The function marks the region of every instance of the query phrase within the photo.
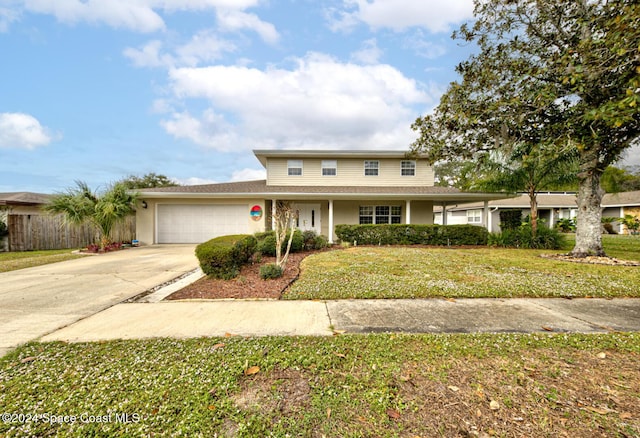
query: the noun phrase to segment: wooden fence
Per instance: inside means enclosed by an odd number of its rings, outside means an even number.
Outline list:
[[[94,225],[88,224],[78,226],[65,223],[62,216],[36,215],[14,215],[8,214],[7,220],[9,233],[8,240],[9,251],[20,251],[75,248],[81,248],[98,241],[98,233]],[[135,216],[130,216],[123,222],[114,227],[113,236],[114,241],[130,241],[135,238]]]

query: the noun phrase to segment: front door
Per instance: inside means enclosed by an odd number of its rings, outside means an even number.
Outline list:
[[[297,228],[303,231],[311,230],[315,231],[318,235],[321,234],[321,215],[320,204],[296,204],[296,209],[298,214],[297,223]]]

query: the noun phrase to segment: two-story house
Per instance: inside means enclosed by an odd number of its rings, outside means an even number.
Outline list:
[[[147,189],[140,190],[142,208],[138,209],[136,219],[138,240],[143,244],[164,243],[199,243],[220,235],[250,233],[272,229],[272,210],[278,200],[293,201],[298,214],[296,225],[303,230],[315,230],[333,242],[335,237],[334,228],[336,224],[433,224],[433,205],[443,206],[465,202],[482,201],[505,198],[510,195],[491,193],[465,193],[453,188],[434,187],[434,173],[430,164],[422,157],[408,158],[403,151],[374,151],[255,150],[254,154],[267,171],[267,180]]]

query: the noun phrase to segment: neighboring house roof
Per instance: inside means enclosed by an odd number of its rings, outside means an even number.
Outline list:
[[[497,193],[485,193],[463,192],[453,188],[429,186],[401,187],[339,186],[281,186],[267,185],[265,180],[199,185],[142,189],[138,190],[142,197],[155,198],[171,197],[196,198],[224,198],[239,197],[243,198],[260,197],[270,198],[275,197],[285,197],[289,199],[360,199],[368,197],[406,199],[406,198],[449,202],[453,201],[468,202],[478,199],[498,199],[513,195]]]
[[[48,203],[52,196],[48,194],[35,193],[31,192],[10,192],[6,193],[0,193],[0,205],[9,206],[34,206]]]
[[[538,209],[559,208],[577,208],[576,193],[539,193],[537,196]],[[604,195],[601,203],[602,207],[640,206],[640,191],[632,191],[613,194],[608,193]],[[489,208],[521,208],[525,209],[530,208],[530,200],[528,194],[520,194],[519,196],[507,199],[493,200],[488,202]],[[483,208],[484,204],[481,202],[467,203],[461,205],[451,206],[446,209],[449,211],[456,211],[478,209]],[[440,209],[434,209],[434,211],[440,211]]]
[[[411,159],[422,158],[425,156],[417,154],[409,156],[407,151],[391,150],[288,150],[284,150],[253,150],[254,155],[258,158],[262,165],[266,167],[267,158],[329,158],[333,159],[340,158],[360,158],[364,159],[377,158],[404,158]]]
[[[640,191],[631,191],[627,192],[623,192],[617,193],[605,194],[603,198],[602,205],[606,207],[638,206],[640,206]]]

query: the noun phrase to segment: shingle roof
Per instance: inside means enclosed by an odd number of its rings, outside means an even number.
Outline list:
[[[466,193],[454,188],[427,186],[395,187],[347,186],[281,186],[267,185],[265,180],[187,186],[165,187],[161,188],[143,189],[138,190],[142,196],[157,197],[170,197],[175,196],[188,197],[188,195],[244,195],[253,194],[257,196],[264,196],[280,194],[293,195],[303,195],[307,194],[320,196],[327,195],[395,195],[402,196],[412,195],[422,198],[428,198],[430,194],[435,198],[451,197],[453,199],[460,199],[464,198],[468,201],[493,195],[493,199],[509,196],[505,194]]]
[[[604,195],[602,203],[603,206],[640,206],[640,191],[628,191],[630,192],[625,192],[606,194]]]
[[[576,194],[570,193],[554,193],[552,194],[540,193],[537,197],[538,208],[577,208]],[[615,194],[604,194],[601,205],[604,207],[627,206],[640,206],[640,191],[634,191],[630,192],[623,192]],[[489,201],[489,207],[510,208],[530,208],[529,196],[526,194],[521,194],[516,197],[504,199]],[[460,210],[476,209],[484,207],[482,202],[472,202],[458,205],[454,207],[449,207],[448,210]]]
[[[4,193],[0,193],[0,205],[38,205],[47,203],[53,195],[37,193],[29,192],[6,192]]]

